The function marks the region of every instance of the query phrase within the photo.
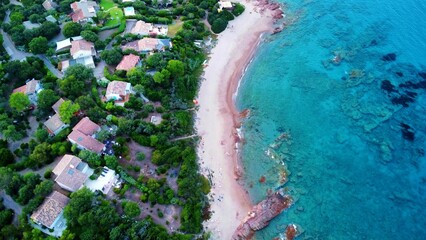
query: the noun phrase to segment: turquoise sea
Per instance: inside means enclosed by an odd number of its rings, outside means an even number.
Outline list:
[[[286,21],[291,24],[282,32],[269,38],[263,43],[243,78],[237,99],[238,109],[251,109],[251,116],[244,121],[243,132],[246,141],[242,150],[243,161],[246,173],[244,181],[254,202],[262,200],[270,189],[282,188],[295,199],[294,205],[271,222],[270,226],[256,234],[257,239],[271,239],[283,233],[287,224],[294,223],[304,230],[298,239],[426,239],[426,42],[426,1],[418,0],[286,0]],[[281,182],[286,167],[289,181],[283,186]],[[263,175],[266,180],[265,184],[258,181]]]

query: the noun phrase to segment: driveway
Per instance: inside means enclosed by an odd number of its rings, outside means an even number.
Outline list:
[[[104,71],[103,73],[105,66],[107,66],[105,62],[104,61],[100,61],[96,67],[93,71],[95,78],[99,79],[104,77]]]
[[[13,222],[16,226],[18,223],[18,214],[19,216],[22,212],[22,206],[17,203],[8,195],[3,191],[4,190],[0,191],[0,199],[1,197],[3,199],[3,203],[6,208],[11,209],[15,212]]]
[[[16,49],[15,45],[8,34],[2,30],[0,30],[3,37],[3,45],[8,54],[10,55],[12,61],[13,60],[18,60],[20,61],[24,59],[29,56],[32,56],[32,54]]]
[[[52,64],[46,57],[47,56],[43,55],[40,54],[36,56],[39,57],[42,61],[43,59],[43,61],[45,65],[57,78],[61,78],[63,77],[63,73],[61,72],[54,66]]]

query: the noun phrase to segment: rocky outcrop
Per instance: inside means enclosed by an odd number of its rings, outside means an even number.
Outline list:
[[[239,226],[235,232],[232,238],[234,240],[242,240],[251,239],[254,233],[259,230],[267,226],[271,220],[281,213],[284,210],[288,208],[291,204],[292,200],[289,196],[276,192],[265,199],[258,204],[253,207],[252,211],[249,212],[248,215]]]

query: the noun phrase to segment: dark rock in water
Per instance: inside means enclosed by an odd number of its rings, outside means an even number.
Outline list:
[[[348,77],[345,76],[341,77],[341,80],[347,80],[347,78]]]
[[[402,88],[419,89],[426,89],[426,80],[421,81],[416,83],[414,83],[410,81],[404,82],[406,83],[399,84],[399,87]]]
[[[398,97],[393,97],[391,100],[391,102],[395,105],[402,105],[404,107],[408,107],[410,102],[411,103],[414,102],[414,98],[408,95],[402,95]]]
[[[425,80],[426,80],[426,72],[420,72],[417,74],[421,77]]]
[[[401,72],[396,72],[395,74],[400,77],[403,77],[405,75]]]
[[[377,41],[376,40],[372,40],[370,43],[371,46],[376,46],[377,45]]]
[[[389,93],[393,92],[397,92],[394,85],[388,80],[383,80],[381,84],[381,89],[382,89],[388,92]]]
[[[412,92],[408,91],[407,90],[406,95],[414,99],[415,98],[417,97],[417,93],[416,92]]]
[[[385,55],[380,59],[383,61],[395,61],[396,59],[396,54],[394,53],[390,53]]]
[[[409,124],[401,123],[400,125],[402,129],[401,128],[403,138],[410,141],[414,141],[415,137],[415,133],[411,126],[407,125]]]
[[[255,232],[269,225],[270,221],[274,218],[284,210],[288,208],[292,204],[292,200],[290,196],[284,195],[278,192],[269,196],[264,200],[254,206],[247,216],[238,227],[232,236],[232,240],[245,240],[252,239]]]

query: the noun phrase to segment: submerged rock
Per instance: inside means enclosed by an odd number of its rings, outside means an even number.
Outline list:
[[[401,126],[401,130],[403,138],[409,141],[414,141],[415,137],[415,133],[411,126],[407,125],[409,124],[401,123],[400,126]]]
[[[416,83],[414,83],[410,81],[408,81],[399,85],[399,87],[403,88],[418,89],[426,89],[426,80],[421,81]]]
[[[395,72],[395,73],[398,77],[402,77],[405,75],[401,72]]]
[[[395,105],[401,105],[404,107],[408,107],[409,105],[409,103],[413,103],[417,94],[418,93],[412,92],[405,92],[407,93],[396,97],[393,97],[391,100],[391,102]]]
[[[395,61],[396,59],[396,54],[394,53],[390,53],[385,55],[380,59],[383,61]]]
[[[276,192],[265,199],[253,207],[252,211],[249,212],[248,215],[238,227],[234,233],[232,237],[233,240],[240,240],[251,239],[256,231],[260,230],[269,225],[269,222],[292,204],[292,200],[290,196],[284,195],[283,196],[280,192]]]
[[[425,80],[426,80],[426,72],[420,72],[417,74],[421,77]]]
[[[397,92],[394,85],[388,80],[383,80],[381,84],[381,89],[382,89],[389,93],[393,92]]]

